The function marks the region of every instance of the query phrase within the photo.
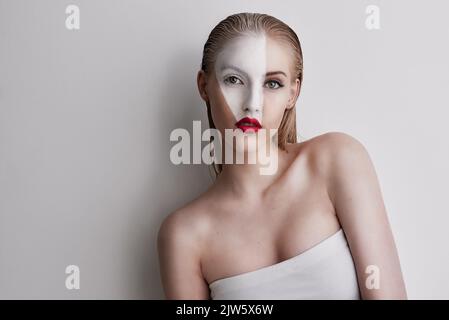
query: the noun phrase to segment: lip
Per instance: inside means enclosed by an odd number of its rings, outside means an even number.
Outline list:
[[[235,124],[237,128],[241,129],[244,133],[245,132],[249,130],[253,130],[255,132],[257,132],[262,127],[258,120],[254,118],[245,117],[241,119]]]

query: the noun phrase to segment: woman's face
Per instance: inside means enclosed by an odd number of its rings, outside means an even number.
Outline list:
[[[214,71],[207,79],[202,96],[207,98],[210,103],[212,118],[216,127],[224,137],[224,129],[232,129],[240,131],[238,139],[244,136],[249,139],[257,139],[258,124],[265,130],[266,136],[270,136],[270,129],[278,129],[286,109],[294,107],[299,89],[299,80],[294,78],[292,74],[293,59],[292,52],[288,45],[281,41],[268,37],[263,34],[241,36],[228,41],[217,55],[214,66]],[[254,121],[250,126],[244,120],[240,120],[246,117]]]

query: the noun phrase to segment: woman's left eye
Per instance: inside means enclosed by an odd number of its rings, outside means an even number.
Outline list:
[[[271,80],[266,82],[266,86],[270,89],[277,89],[281,87],[283,87],[283,85],[278,81],[274,80]]]

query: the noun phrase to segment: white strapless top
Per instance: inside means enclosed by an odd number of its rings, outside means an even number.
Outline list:
[[[355,267],[343,229],[339,229],[336,233],[296,256],[275,264],[252,271],[216,280],[209,284],[211,298],[215,300],[238,299],[247,299],[252,300],[265,299],[269,300],[318,299],[352,300],[360,298],[359,290]]]

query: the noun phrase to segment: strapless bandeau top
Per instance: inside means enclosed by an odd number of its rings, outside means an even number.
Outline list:
[[[278,263],[252,271],[216,280],[209,284],[211,298],[215,300],[242,299],[256,300],[261,299],[283,300],[304,299],[322,299],[349,300],[360,299],[359,288],[354,263],[343,229],[339,229],[339,231],[298,255]]]

